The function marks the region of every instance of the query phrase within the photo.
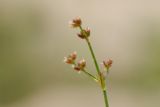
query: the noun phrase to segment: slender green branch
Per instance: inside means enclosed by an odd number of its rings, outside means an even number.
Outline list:
[[[80,30],[83,31],[83,30],[82,26],[79,26]]]
[[[100,81],[102,89],[104,90],[105,89],[105,85],[103,81],[99,67],[95,56],[93,51],[92,46],[88,38],[86,33],[84,31],[82,27],[81,26],[79,27],[81,31],[85,36],[87,38],[85,38],[87,43],[92,56],[92,58],[93,58],[96,69],[97,72],[99,76]]]
[[[88,45],[93,59],[96,67],[96,69],[99,75],[100,71],[100,70],[95,56],[90,42],[88,38],[86,40]]]
[[[82,27],[81,26],[79,27],[81,31],[85,36],[87,38],[85,38],[87,43],[92,56],[96,69],[97,73],[98,73],[101,85],[101,87],[103,91],[104,98],[106,107],[109,107],[107,96],[106,89],[105,79],[103,79],[103,77],[100,71],[96,58],[91,44],[87,36],[88,36],[84,31]]]
[[[88,72],[84,69],[81,70],[90,77],[97,82],[98,82],[98,80],[95,76]],[[74,61],[73,65],[76,66],[76,63]]]
[[[101,88],[102,88],[105,102],[106,107],[109,107],[107,96],[106,89],[105,79],[103,79],[102,75],[99,68],[97,61],[95,56],[90,42],[89,39],[86,39],[87,42],[92,56],[96,67],[97,72],[98,72],[101,84]]]
[[[104,99],[106,107],[109,107],[108,101],[107,94],[106,90],[103,90]]]
[[[98,79],[94,76],[88,72],[84,69],[82,71],[86,74],[97,82],[98,82]]]
[[[81,26],[79,27],[81,31],[82,33],[83,31],[83,33],[86,37],[87,45],[88,43],[89,49],[90,51],[95,64],[97,72],[98,72],[99,75],[100,71],[100,70],[95,56],[90,42],[89,39],[88,39],[86,34]]]

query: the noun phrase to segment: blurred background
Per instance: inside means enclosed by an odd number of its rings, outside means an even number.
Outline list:
[[[85,42],[77,37],[76,34],[79,30],[68,28],[68,21],[78,16],[82,17],[84,27],[90,26],[91,30],[91,36],[90,38],[99,63],[106,58],[111,58],[114,62],[107,80],[110,107],[160,107],[160,6],[160,0],[0,0],[0,107],[104,107],[103,97],[100,88],[92,80],[82,73],[80,75],[73,71],[71,67],[63,63],[63,57],[76,50],[78,53],[78,58],[85,58],[87,61],[87,67],[94,74],[96,74],[88,48]]]

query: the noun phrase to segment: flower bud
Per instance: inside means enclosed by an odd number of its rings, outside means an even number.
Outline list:
[[[70,26],[74,28],[79,27],[81,26],[82,22],[80,18],[78,17],[76,18],[75,18],[71,21],[69,22]]]
[[[73,64],[73,60],[71,58],[65,57],[64,58],[64,62],[68,64]]]
[[[86,61],[84,59],[80,60],[77,64],[78,65],[74,65],[73,69],[74,67],[74,70],[79,71],[83,71],[83,69],[84,69],[86,65]]]
[[[113,61],[110,59],[103,61],[103,65],[107,68],[107,71],[112,65]]]
[[[75,51],[68,56],[69,57],[73,60],[75,60],[77,57],[77,52]]]
[[[84,69],[86,65],[86,61],[83,59],[78,62],[78,66],[80,69]]]
[[[86,29],[77,34],[79,38],[80,37],[82,39],[88,38],[90,35],[90,29],[87,27]]]
[[[85,39],[85,35],[83,33],[79,33],[77,34],[79,38],[84,39]]]
[[[64,57],[64,62],[68,64],[74,64],[74,62],[77,56],[77,54],[78,53],[75,52],[71,53],[68,57]]]
[[[74,70],[79,71],[81,70],[80,67],[76,66],[74,66]]]

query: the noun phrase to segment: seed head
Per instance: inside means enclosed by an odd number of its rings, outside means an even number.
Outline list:
[[[80,67],[76,66],[74,66],[74,70],[79,71],[81,70]]]
[[[73,60],[71,58],[65,57],[64,58],[64,62],[68,64],[73,64]]]
[[[112,65],[113,61],[110,59],[106,60],[105,61],[104,59],[103,64],[107,69],[108,70]]]
[[[86,38],[84,34],[81,32],[77,34],[79,38],[84,39]]]
[[[67,56],[69,57],[64,57],[64,62],[68,64],[74,64],[74,62],[77,56],[77,54],[78,53],[74,52],[69,55]]]
[[[71,21],[69,23],[71,27],[76,28],[81,26],[82,22],[80,18],[78,17],[76,18],[75,18]]]
[[[86,65],[86,61],[83,59],[78,62],[78,67],[82,69],[84,69]]]
[[[80,37],[82,39],[88,38],[90,35],[90,29],[88,27],[82,31],[81,32],[77,34],[79,38]]]
[[[74,69],[77,71],[82,71],[86,66],[86,61],[83,59],[81,60],[77,63],[78,64],[74,66]]]
[[[68,56],[69,57],[73,60],[75,60],[77,57],[77,52],[75,51]]]

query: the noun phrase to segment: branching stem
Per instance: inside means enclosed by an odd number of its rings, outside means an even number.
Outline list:
[[[106,88],[106,83],[104,78],[101,72],[100,71],[96,58],[91,44],[89,40],[88,36],[84,31],[82,27],[81,26],[79,27],[81,31],[85,36],[87,38],[85,38],[87,43],[92,56],[96,69],[96,70],[98,74],[101,86],[103,93],[105,103],[106,107],[109,107],[107,95]]]

